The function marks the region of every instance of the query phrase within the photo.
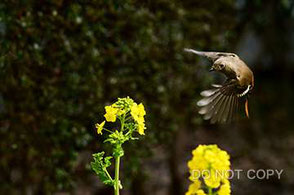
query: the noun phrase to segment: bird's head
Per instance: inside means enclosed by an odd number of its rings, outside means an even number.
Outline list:
[[[220,72],[224,70],[226,66],[226,64],[224,63],[214,63],[210,69],[209,71],[219,71]]]
[[[215,71],[223,73],[228,77],[234,77],[236,73],[235,72],[233,68],[233,67],[236,62],[237,58],[232,56],[225,56],[220,58],[215,61],[214,62],[210,70],[211,71]]]

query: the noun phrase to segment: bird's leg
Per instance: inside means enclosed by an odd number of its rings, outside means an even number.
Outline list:
[[[251,85],[248,85],[245,91],[244,91],[240,94],[236,95],[239,97],[242,97],[248,93],[251,87]]]
[[[248,106],[249,108],[248,103],[248,98],[246,98],[245,105],[245,113],[247,117],[248,119],[249,117],[249,110]]]

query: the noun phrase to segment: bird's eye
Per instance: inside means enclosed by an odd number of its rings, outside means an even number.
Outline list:
[[[219,65],[220,69],[222,69],[226,66],[223,64],[221,64]]]

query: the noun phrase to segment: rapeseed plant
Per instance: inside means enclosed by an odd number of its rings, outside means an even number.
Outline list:
[[[103,143],[109,142],[112,146],[113,151],[111,156],[104,157],[105,151],[93,154],[94,161],[91,163],[91,167],[99,177],[102,182],[107,185],[113,186],[115,195],[119,195],[119,190],[122,189],[122,185],[119,179],[120,159],[124,154],[124,151],[122,146],[126,141],[138,139],[137,137],[134,137],[136,131],[141,135],[145,135],[145,121],[144,117],[146,114],[144,106],[142,103],[138,104],[128,97],[124,98],[119,98],[116,102],[111,105],[105,107],[105,121],[96,124],[97,134],[107,133],[107,138]],[[106,168],[111,167],[111,160],[113,157],[115,160],[115,175],[113,179]],[[118,128],[113,130],[105,128],[105,122],[109,122],[113,123],[119,120]]]

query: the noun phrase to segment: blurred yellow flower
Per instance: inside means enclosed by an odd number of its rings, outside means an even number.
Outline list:
[[[99,123],[95,124],[95,126],[97,130],[97,134],[102,134],[103,127],[104,127],[105,122],[104,120],[101,124],[97,124]]]
[[[218,188],[220,186],[221,178],[221,174],[220,176],[216,174],[215,170],[210,170],[210,171],[206,178],[204,178],[204,181],[207,186],[211,188]]]
[[[190,171],[190,175],[189,179],[193,182],[198,182],[203,179],[205,185],[203,189],[211,189],[215,190],[219,189],[218,194],[222,193],[221,195],[230,195],[230,184],[228,180],[229,176],[230,166],[230,160],[229,162],[230,157],[226,151],[219,149],[217,145],[200,145],[192,151],[193,156],[191,160],[187,164]],[[203,190],[199,189],[196,194],[201,194],[205,193]]]
[[[224,184],[222,185],[221,186],[219,190],[218,191],[218,195],[230,195],[231,193],[230,184],[228,180],[225,180]]]
[[[105,106],[106,115],[105,113],[104,118],[105,116],[106,121],[111,122],[115,122],[116,120],[116,115],[118,111],[118,108],[115,108],[111,106]]]
[[[188,190],[189,191],[184,194],[186,195],[192,195],[196,193],[200,187],[201,186],[201,182],[198,180],[196,181],[191,184],[190,185]]]
[[[202,190],[198,190],[196,193],[196,195],[206,195],[206,193]]]

